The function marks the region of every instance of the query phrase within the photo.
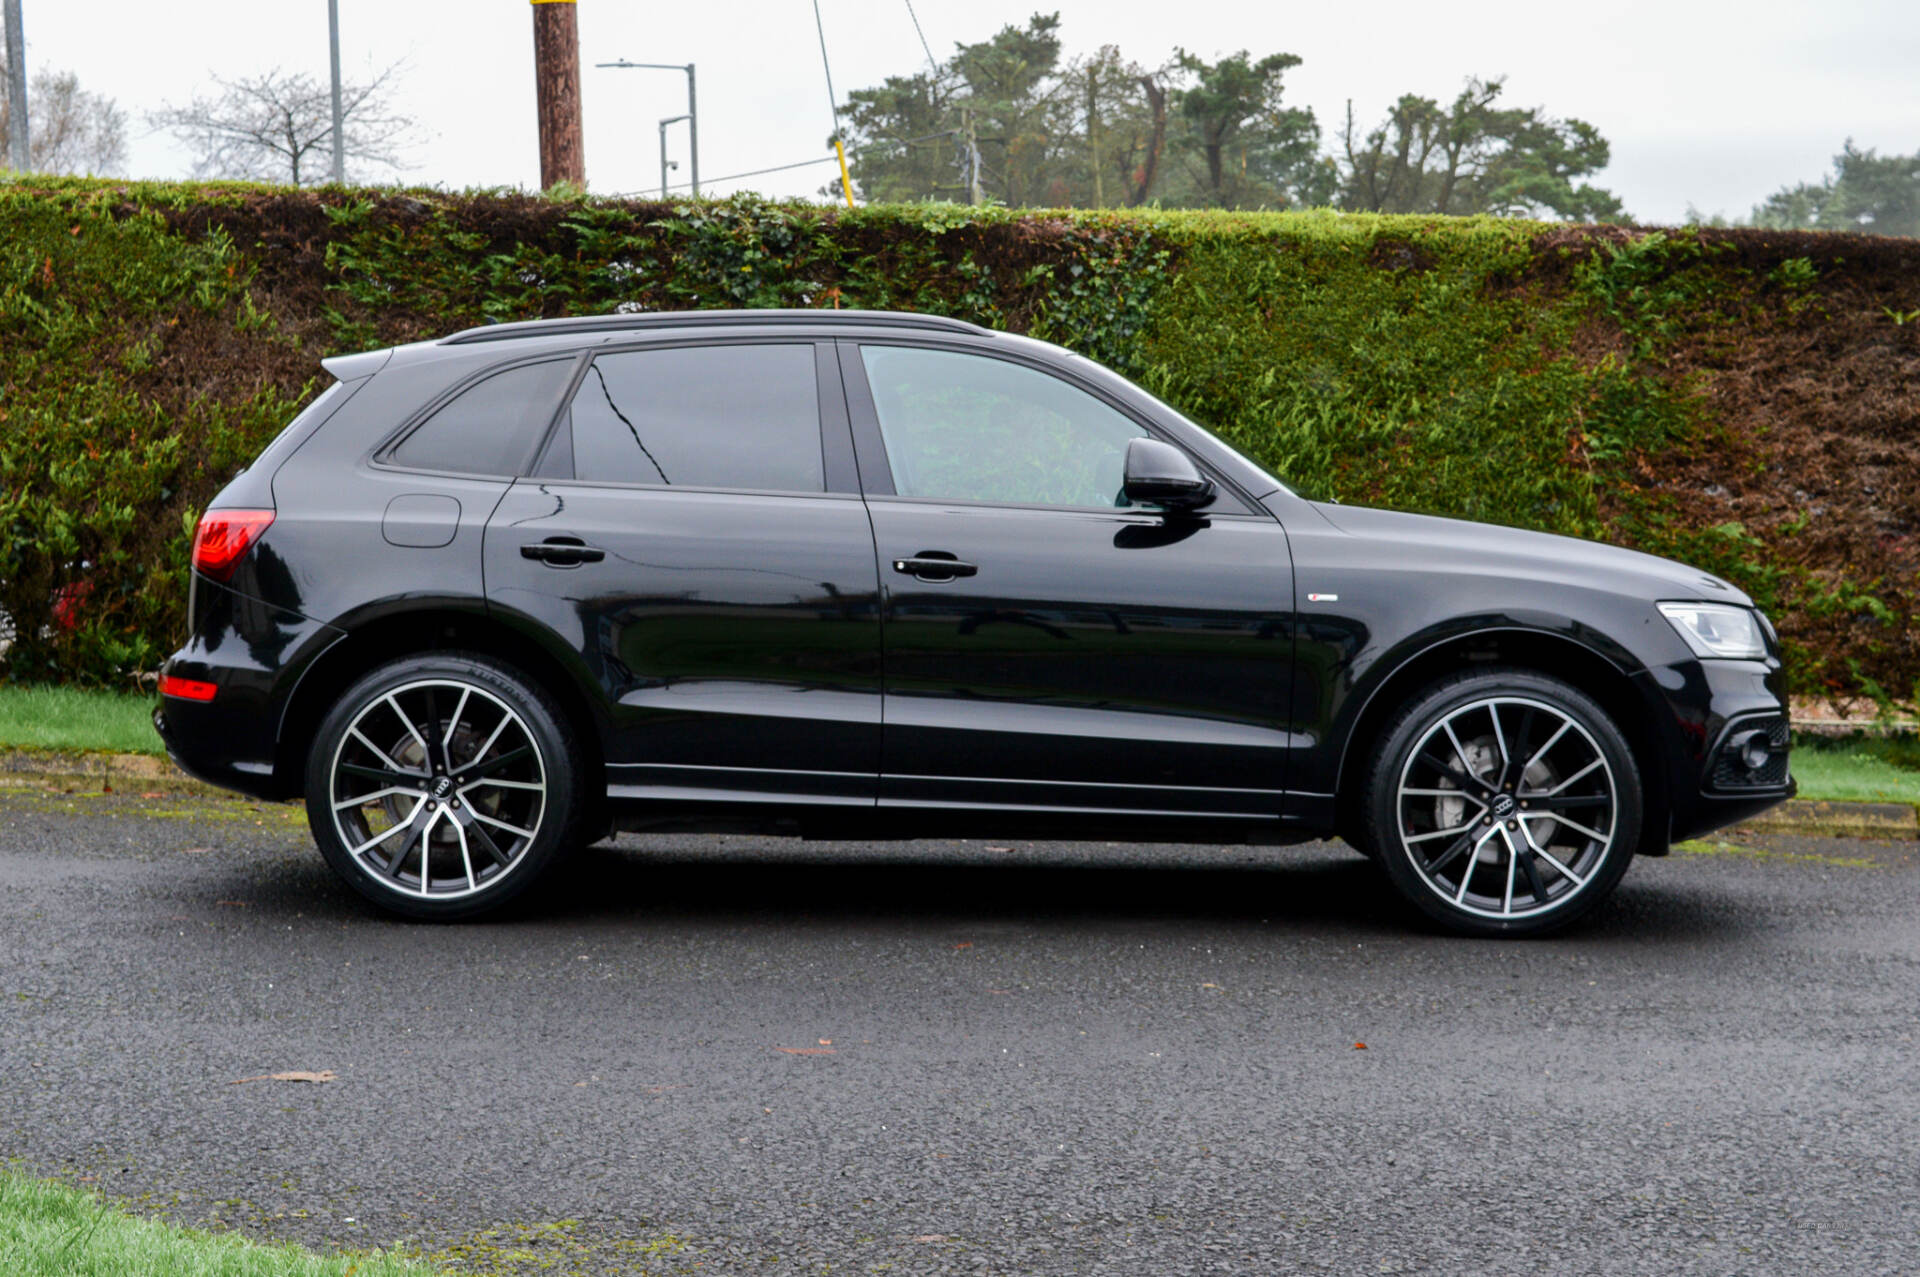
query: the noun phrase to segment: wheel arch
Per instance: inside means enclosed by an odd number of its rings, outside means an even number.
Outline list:
[[[1596,648],[1564,634],[1521,628],[1491,628],[1444,638],[1404,657],[1367,695],[1341,742],[1335,789],[1339,833],[1351,839],[1358,831],[1361,794],[1357,780],[1388,719],[1419,689],[1443,677],[1482,666],[1523,668],[1556,677],[1584,692],[1611,713],[1628,742],[1641,775],[1645,804],[1641,854],[1665,854],[1671,807],[1670,781],[1654,711],[1633,673]]]
[[[448,602],[422,608],[384,612],[350,628],[303,669],[281,715],[275,749],[276,785],[291,798],[301,795],[306,758],[314,733],[333,703],[333,695],[369,670],[399,657],[437,651],[462,651],[489,656],[510,665],[550,694],[567,716],[583,752],[584,787],[591,803],[605,803],[604,727],[584,678],[541,642],[478,607]]]

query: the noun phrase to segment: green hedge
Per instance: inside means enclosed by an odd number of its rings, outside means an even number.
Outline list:
[[[323,381],[317,358],[498,320],[640,308],[839,305],[943,312],[1060,342],[1122,369],[1314,494],[1592,536],[1686,559],[1738,580],[1778,619],[1801,690],[1902,700],[1915,693],[1916,421],[1920,421],[1920,243],[1804,233],[1705,230],[1663,233],[1478,219],[1301,214],[1075,213],[912,205],[842,210],[750,200],[670,204],[525,196],[25,179],[0,185],[0,513],[12,533],[0,562],[0,605],[14,625],[5,671],[12,678],[109,683],[155,663],[180,635],[186,539],[196,512]]]

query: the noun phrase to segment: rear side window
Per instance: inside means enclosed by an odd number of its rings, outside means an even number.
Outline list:
[[[806,343],[699,347],[609,353],[597,356],[571,401],[570,438],[574,478],[594,482],[795,492],[825,491],[814,349]]]
[[[406,437],[389,456],[391,463],[409,468],[502,476],[517,476],[551,417],[573,366],[571,357],[511,368],[484,378],[456,396]]]

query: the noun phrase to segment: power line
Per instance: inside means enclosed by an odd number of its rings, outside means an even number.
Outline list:
[[[825,163],[835,163],[837,158],[834,154],[817,158],[715,178],[705,178],[707,184],[712,185],[745,178],[795,169]],[[690,182],[674,183],[669,189],[676,190],[688,187]]]
[[[939,69],[938,64],[933,55],[913,5],[913,0],[904,0],[914,28],[928,60],[930,67],[937,77]]]
[[[833,87],[822,18],[820,9],[819,0],[813,0],[813,4],[828,92],[834,134],[837,139],[840,133],[837,108],[837,96]]]
[[[837,156],[828,155],[816,158],[719,177],[702,179],[709,184],[722,183],[765,174],[788,171],[819,164],[836,162]],[[955,130],[946,130],[930,134],[898,141],[888,141],[889,145],[908,146],[952,136]],[[682,182],[670,185],[669,190],[687,189],[692,183]],[[855,156],[860,155],[860,150],[853,150],[848,153]]]

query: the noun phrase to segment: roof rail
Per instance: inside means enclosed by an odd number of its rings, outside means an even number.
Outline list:
[[[974,333],[989,332],[977,324],[949,317],[905,312],[855,310],[783,309],[667,311],[568,317],[487,325],[463,330],[442,339],[439,344],[465,344],[533,336],[593,333],[680,327],[754,326],[797,323],[873,327],[893,327]]]

